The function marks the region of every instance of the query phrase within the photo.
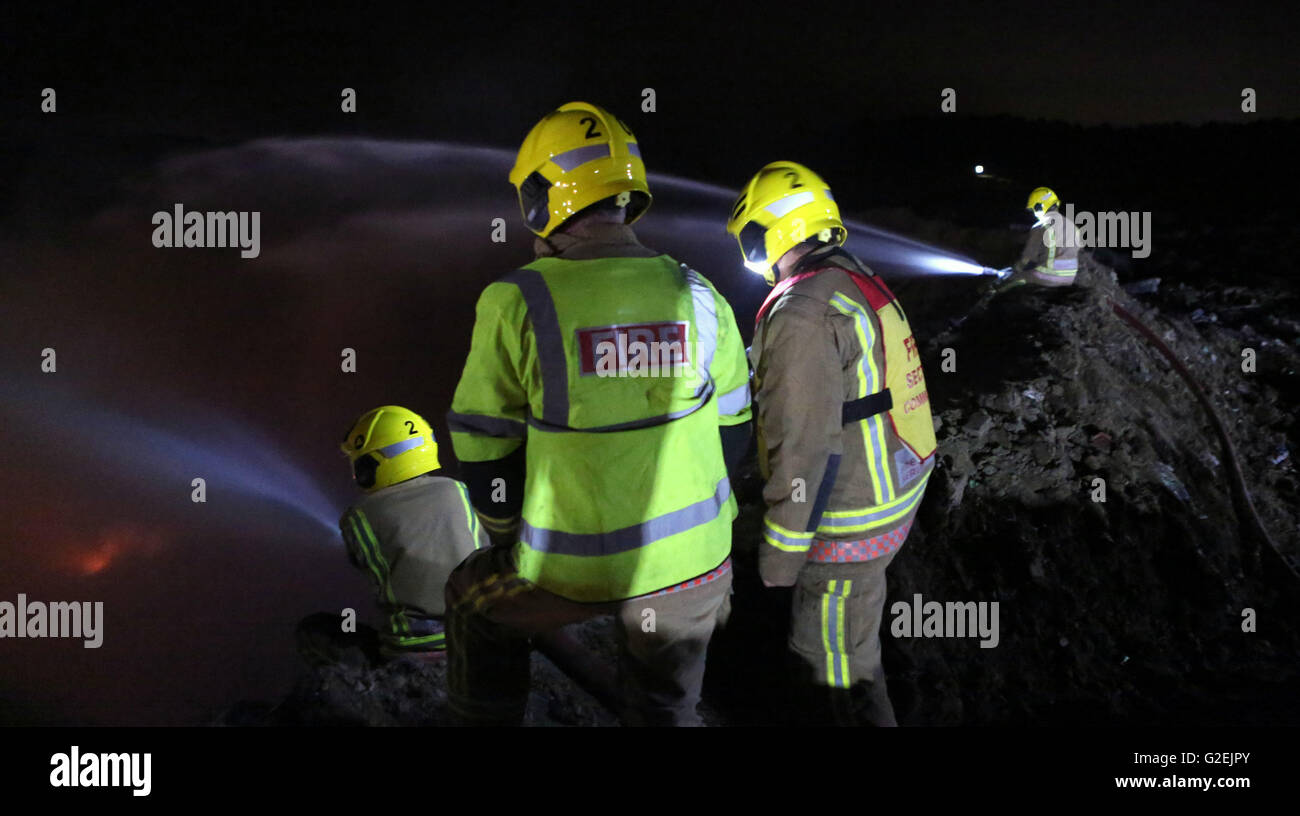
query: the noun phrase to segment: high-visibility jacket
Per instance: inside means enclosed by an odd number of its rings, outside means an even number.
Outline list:
[[[554,593],[576,601],[613,601],[650,593],[709,572],[729,558],[731,523],[738,511],[724,464],[719,426],[747,422],[750,416],[748,372],[743,345],[729,304],[703,276],[667,256],[643,248],[626,225],[596,225],[595,239],[536,261],[488,286],[479,299],[471,349],[448,416],[456,455],[464,462],[502,460],[524,445],[525,484],[515,557],[520,576]],[[494,509],[477,505],[482,517],[493,517]],[[545,247],[567,238],[551,236]]]
[[[1029,282],[1048,287],[1060,287],[1072,285],[1076,278],[1078,266],[1077,232],[1073,223],[1061,215],[1033,228],[1016,268],[1019,275]]]
[[[883,283],[843,250],[829,246],[806,255],[791,277],[777,285],[759,313],[751,353],[755,374],[760,463],[765,477],[764,545],[760,546],[760,571],[772,583],[789,585],[807,560],[869,560],[901,547],[920,503],[934,463],[935,437],[919,350],[900,305]]]
[[[466,488],[461,482],[444,476],[427,474],[374,491],[346,510],[339,523],[351,563],[370,574],[389,625],[380,638],[400,650],[443,648],[444,636],[438,620],[445,614],[444,587],[451,572],[471,551],[488,545],[488,539],[471,508]]]

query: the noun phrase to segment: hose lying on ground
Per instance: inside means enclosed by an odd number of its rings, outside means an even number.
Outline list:
[[[1199,383],[1172,350],[1148,327],[1125,308],[1113,300],[1108,300],[1117,315],[1136,330],[1168,360],[1193,393],[1210,418],[1222,443],[1229,464],[1232,477],[1233,491],[1240,515],[1249,521],[1255,535],[1278,555],[1284,564],[1295,577],[1300,578],[1300,568],[1283,554],[1274,542],[1263,525],[1246,486],[1243,473],[1233,444],[1221,419]]]

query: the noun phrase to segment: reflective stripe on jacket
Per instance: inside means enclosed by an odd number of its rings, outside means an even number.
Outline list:
[[[465,485],[448,477],[424,475],[373,492],[348,509],[340,520],[340,529],[353,564],[370,574],[390,626],[383,637],[405,648],[429,643],[437,627],[424,626],[425,621],[445,614],[444,589],[449,573],[472,551],[489,543],[471,507]]]
[[[791,582],[806,559],[814,540],[842,542],[866,540],[908,528],[921,501],[934,462],[932,454],[919,460],[899,438],[888,412],[844,423],[843,404],[884,389],[886,357],[880,320],[846,270],[829,264],[780,293],[757,326],[751,353],[755,373],[760,462],[766,478],[764,544],[760,549],[760,566],[766,579],[783,584]],[[895,343],[914,340],[909,336],[888,338]],[[915,407],[929,415],[928,401]]]
[[[1024,272],[1028,280],[1043,286],[1053,287],[1068,286],[1074,283],[1077,274],[1078,262],[1077,232],[1074,225],[1062,215],[1057,214],[1045,223],[1036,226],[1032,231],[1016,267]]]

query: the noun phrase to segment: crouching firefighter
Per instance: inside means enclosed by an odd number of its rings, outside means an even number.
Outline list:
[[[742,456],[749,438],[750,399],[746,358],[731,308],[703,275],[639,243],[631,225],[652,202],[638,143],[627,125],[600,107],[575,101],[547,115],[526,136],[511,174],[526,225],[536,234],[536,260],[486,287],[479,299],[471,347],[447,422],[474,504],[498,545],[469,557],[449,579],[449,699],[453,711],[464,724],[520,724],[529,688],[529,656],[533,636],[549,637],[561,626],[609,613],[616,617],[621,717],[625,724],[696,725],[707,645],[719,618],[729,609],[731,526],[737,512],[726,465]]]
[[[488,538],[472,511],[466,487],[440,470],[435,438],[429,424],[415,412],[390,404],[364,413],[354,424],[340,447],[351,461],[355,483],[367,494],[345,512],[339,523],[350,561],[372,577],[388,625],[378,633],[381,656],[418,655],[427,659],[445,655],[444,588],[451,570],[474,550],[488,547]]]
[[[774,162],[756,173],[736,200],[727,229],[738,241],[746,265],[774,287],[758,311],[751,355],[755,376],[759,462],[766,481],[764,535],[759,551],[759,571],[767,586],[794,586],[790,647],[805,672],[816,710],[842,724],[896,725],[882,666],[879,632],[886,591],[885,570],[907,537],[933,467],[936,441],[918,347],[902,307],[881,279],[842,247],[847,235],[830,190],[814,172],[794,162]]]
[[[1031,192],[1025,208],[1034,216],[1035,222],[1020,258],[1004,280],[994,283],[989,289],[989,294],[1001,294],[1026,284],[1051,288],[1068,287],[1075,283],[1078,267],[1078,243],[1075,225],[1062,215],[1059,210],[1060,200],[1050,188],[1040,187]]]

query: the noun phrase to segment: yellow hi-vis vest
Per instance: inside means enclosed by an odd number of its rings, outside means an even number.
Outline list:
[[[539,259],[489,286],[480,298],[471,352],[449,416],[456,454],[466,462],[500,459],[525,442],[526,481],[516,559],[520,576],[554,593],[579,601],[612,601],[642,595],[686,581],[716,568],[729,557],[731,524],[738,510],[726,473],[718,427],[748,420],[750,410],[747,362],[730,307],[703,276],[663,255],[651,258]]]

